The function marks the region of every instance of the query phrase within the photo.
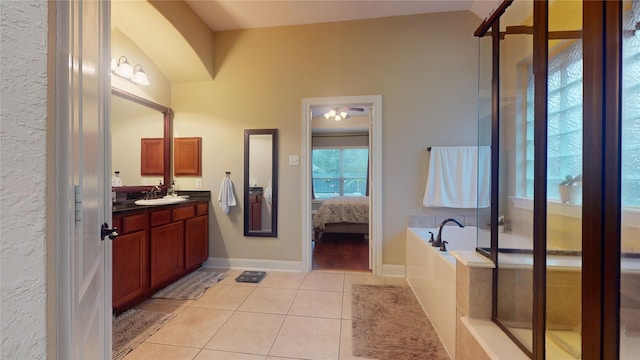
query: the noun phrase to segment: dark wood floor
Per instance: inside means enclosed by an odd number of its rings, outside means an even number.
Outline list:
[[[356,270],[369,271],[369,259],[368,240],[361,234],[348,234],[326,233],[314,244],[313,251],[313,270]]]

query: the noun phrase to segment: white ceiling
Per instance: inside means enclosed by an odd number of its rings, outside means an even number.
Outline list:
[[[184,0],[188,5],[198,14],[213,31],[218,31],[318,23],[342,21],[428,13],[471,10],[483,20],[501,1],[499,0],[325,0]]]

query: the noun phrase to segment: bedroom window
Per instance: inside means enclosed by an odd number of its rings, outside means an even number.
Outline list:
[[[333,147],[331,148],[314,148],[312,151],[312,166],[313,190],[315,199],[325,199],[337,196],[367,196],[368,147]]]

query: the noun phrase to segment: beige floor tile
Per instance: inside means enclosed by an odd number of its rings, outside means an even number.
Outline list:
[[[343,293],[343,298],[342,315],[342,319],[352,319],[352,293]]]
[[[384,280],[386,285],[403,286],[408,286],[408,283],[407,283],[405,278],[403,277],[384,277]]]
[[[261,355],[249,354],[245,353],[227,352],[223,351],[211,350],[203,349],[194,360],[265,360],[267,356]]]
[[[307,290],[336,291],[342,292],[344,284],[344,272],[318,271],[314,271],[307,274],[304,279],[301,285],[300,289]]]
[[[202,348],[220,328],[231,315],[233,312],[224,310],[206,309],[188,307],[181,312],[173,319],[149,338],[147,342],[163,344],[189,346]]]
[[[280,328],[284,320],[284,315],[236,312],[204,347],[207,349],[248,353],[262,355],[267,355]]]
[[[219,284],[209,289],[198,299],[189,306],[196,307],[229,310],[236,310],[255,288],[251,287],[233,286]]]
[[[351,320],[342,320],[341,325],[340,346],[340,350],[339,359],[342,360],[368,360],[368,359],[361,357],[354,356],[352,353],[352,341],[353,335],[352,328],[352,324]]]
[[[280,357],[270,356],[265,360],[306,360],[304,359],[295,358],[287,357]]]
[[[348,273],[345,274],[344,287],[344,292],[351,292],[353,283],[354,284],[379,285],[384,285],[384,280],[382,277],[378,277],[371,274],[360,274]]]
[[[125,356],[123,360],[154,360],[161,359],[184,360],[193,360],[200,350],[199,348],[195,348],[158,344],[142,343],[131,352]]]
[[[271,356],[275,356],[305,359],[316,359],[323,360],[338,359],[340,335],[341,320],[337,319],[316,318],[308,317],[287,316],[281,329],[269,354]]]
[[[309,290],[299,290],[288,313],[289,315],[306,316],[330,318],[341,318],[342,314],[343,300],[343,293],[338,292]]]
[[[286,289],[299,289],[302,282],[306,274],[297,272],[269,272],[261,282],[260,281],[259,287],[283,288]]]
[[[265,288],[256,288],[247,298],[238,309],[239,311],[278,314],[287,314],[296,295],[297,290],[289,289]]]

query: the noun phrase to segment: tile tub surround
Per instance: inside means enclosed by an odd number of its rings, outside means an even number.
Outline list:
[[[271,272],[258,284],[234,282],[242,270],[231,270],[226,278],[211,288],[198,300],[180,300],[152,299],[142,304],[137,308],[175,313],[176,317],[129,354],[124,360],[170,358],[174,360],[241,359],[253,360],[290,359],[311,359],[334,360],[362,359],[351,355],[352,326],[351,321],[351,289],[353,284],[406,285],[405,279],[377,277],[369,273],[341,271],[313,271],[309,273],[287,272]]]

